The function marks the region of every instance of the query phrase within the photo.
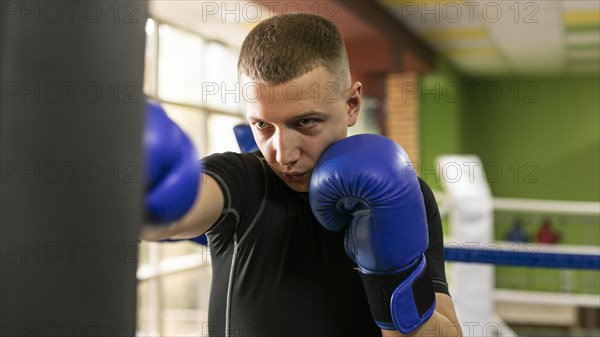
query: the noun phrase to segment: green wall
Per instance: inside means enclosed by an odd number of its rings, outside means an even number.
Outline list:
[[[463,80],[447,63],[440,61],[435,72],[428,73],[421,76],[418,88],[419,89],[421,120],[421,159],[418,167],[420,175],[433,189],[442,190],[439,179],[435,172],[435,158],[441,154],[463,153],[462,135],[463,131],[465,105],[463,99],[459,97],[463,84]]]
[[[465,85],[473,89],[473,101],[465,106],[462,137],[463,151],[479,155],[484,163],[492,191],[495,196],[565,200],[600,201],[600,78],[595,77],[569,77],[534,79],[509,79],[497,81],[465,81]]]
[[[442,62],[437,71],[423,75],[420,80],[421,116],[421,176],[436,189],[440,189],[439,180],[434,173],[435,157],[441,154],[469,153],[478,155],[482,160],[494,196],[543,199],[600,201],[600,94],[600,80],[598,76],[527,79],[477,80],[463,78]]]

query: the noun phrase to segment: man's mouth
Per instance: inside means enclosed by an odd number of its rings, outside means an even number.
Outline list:
[[[306,174],[306,172],[290,172],[288,173],[283,173],[284,178],[288,181],[292,182],[296,182],[301,180]]]

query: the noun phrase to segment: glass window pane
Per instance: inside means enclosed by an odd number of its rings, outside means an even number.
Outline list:
[[[200,37],[164,24],[160,24],[159,29],[159,89],[158,93],[160,98],[168,101],[201,104],[202,76],[202,61],[203,41]]]
[[[349,128],[348,135],[350,136],[358,134],[368,133],[377,134],[381,134],[378,118],[379,100],[373,97],[368,97],[364,96],[363,99],[357,121],[353,127]]]
[[[202,254],[203,258],[207,261],[210,259],[208,255],[209,255],[208,247],[203,245],[198,244],[189,240],[180,240],[182,241],[168,242],[164,242],[160,244],[161,251],[160,255],[163,260],[171,257],[175,257],[184,255],[195,254]]]
[[[157,57],[157,53],[156,46],[157,48],[156,24],[153,19],[148,19],[146,25],[146,47],[145,54],[144,77],[144,93],[149,96],[154,96],[156,93],[156,72],[155,72]]]
[[[199,158],[206,154],[205,147],[205,132],[203,131],[206,127],[205,120],[205,113],[201,110],[170,104],[162,104],[169,117],[176,122],[181,129],[190,137],[196,148]]]
[[[203,86],[203,102],[215,110],[220,110],[230,112],[242,112],[242,100],[240,94],[240,87],[237,78],[237,54],[231,49],[224,46],[223,44],[215,42],[210,42],[206,44],[204,64],[205,74],[205,80]]]
[[[149,241],[140,241],[140,243],[138,249],[138,259],[139,263],[137,264],[142,265],[148,263],[149,259]]]
[[[240,117],[216,114],[210,114],[208,120],[208,154],[225,152],[229,151],[236,152],[240,152],[238,144],[233,131],[233,127],[245,121]]]
[[[148,314],[149,306],[148,282],[142,281],[144,282],[138,282],[137,291],[137,316],[138,334],[145,335],[150,332],[150,327]]]
[[[200,336],[204,334],[198,334],[202,327],[202,323],[207,322],[208,318],[208,306],[212,273],[209,264],[196,269],[165,276],[162,279],[162,286],[163,292],[162,296],[163,306],[162,316],[163,336]]]
[[[162,336],[200,336],[199,332],[202,328],[203,323],[208,321],[208,308],[212,275],[211,266],[207,264],[193,269],[163,276],[157,279],[161,293],[159,302],[161,306],[159,316],[160,322],[151,322],[155,317],[151,315],[149,302],[151,302],[149,295],[150,284],[148,280],[138,283],[138,314],[137,318],[138,330],[138,336],[158,336],[158,331],[153,331],[154,327],[160,329]]]

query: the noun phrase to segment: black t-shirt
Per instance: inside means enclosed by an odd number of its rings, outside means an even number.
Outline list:
[[[321,226],[311,212],[307,193],[294,192],[273,172],[258,151],[244,154],[230,153],[212,155],[204,159],[204,172],[216,180],[223,192],[225,205],[221,216],[207,233],[212,260],[213,273],[208,323],[202,328],[212,337],[225,336],[228,328],[230,336],[287,336],[331,337],[336,336],[381,336],[380,329],[374,324],[361,280],[354,264],[346,254],[344,247],[344,231],[330,232]],[[420,180],[427,211],[429,227],[429,246],[426,256],[436,292],[449,293],[445,278],[441,222],[437,206],[430,189]]]

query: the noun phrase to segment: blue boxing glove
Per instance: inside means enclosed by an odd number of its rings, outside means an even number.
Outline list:
[[[159,224],[175,221],[185,214],[193,205],[199,189],[200,183],[201,166],[198,160],[195,148],[188,137],[166,114],[159,104],[147,101],[146,108],[146,122],[144,134],[144,146],[146,165],[146,218],[151,223]]]
[[[330,146],[319,159],[312,176],[309,191],[309,201],[314,214],[320,223],[330,231],[346,229],[345,242],[346,253],[358,266],[374,320],[381,329],[398,330],[405,334],[411,333],[431,317],[435,308],[435,297],[424,254],[428,246],[428,228],[424,203],[417,176],[404,150],[394,142],[382,136],[365,134],[346,138]]]
[[[252,152],[258,150],[258,147],[253,137],[252,131],[250,126],[246,124],[239,124],[241,125],[236,125],[233,129],[235,136],[239,146],[242,153],[247,152]]]

